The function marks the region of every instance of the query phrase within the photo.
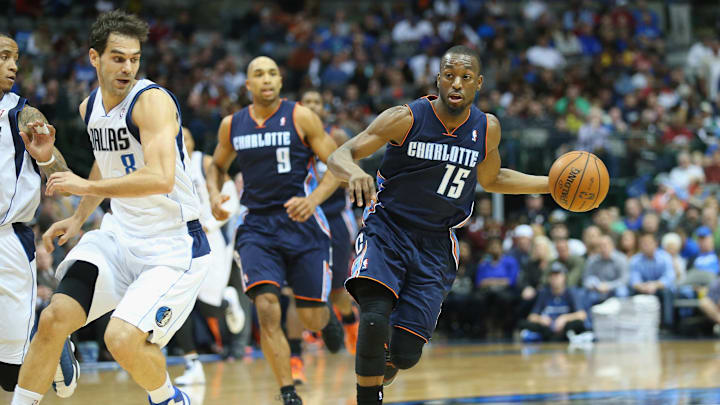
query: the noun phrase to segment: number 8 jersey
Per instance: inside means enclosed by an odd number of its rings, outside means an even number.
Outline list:
[[[230,141],[237,154],[236,162],[243,176],[244,188],[241,203],[247,207],[250,212],[259,210],[270,211],[281,209],[286,201],[295,196],[307,196],[316,188],[318,180],[315,165],[314,152],[301,138],[294,121],[296,103],[282,99],[275,111],[263,121],[256,121],[251,114],[252,105],[245,108],[232,115],[230,129]]]
[[[484,160],[486,153],[487,116],[473,105],[465,121],[453,131],[449,131],[437,115],[431,102],[437,96],[425,96],[408,104],[414,122],[401,144],[389,143],[377,176],[379,204],[399,223],[425,230],[442,231],[462,226],[472,213],[477,179],[477,165]]]
[[[158,194],[133,198],[111,198],[111,211],[129,235],[144,237],[167,233],[181,227],[186,232],[186,222],[199,218],[199,200],[190,176],[190,168],[183,140],[180,108],[177,100],[172,93],[149,80],[144,79],[137,82],[122,102],[106,112],[102,100],[102,93],[96,89],[89,95],[85,115],[85,121],[96,161],[103,178],[112,178],[124,176],[144,166],[144,159],[139,130],[132,120],[132,112],[136,101],[143,92],[152,89],[160,89],[170,95],[176,105],[179,130],[175,141],[175,184],[170,194]]]

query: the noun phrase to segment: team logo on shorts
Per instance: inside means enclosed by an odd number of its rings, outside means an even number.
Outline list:
[[[159,327],[163,327],[167,325],[170,320],[172,316],[172,311],[169,307],[165,306],[162,306],[157,310],[156,315],[156,323]]]

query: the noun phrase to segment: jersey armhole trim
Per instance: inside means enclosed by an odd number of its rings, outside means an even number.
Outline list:
[[[95,101],[98,88],[95,88],[90,94],[87,100],[84,119],[86,126],[90,123],[89,122],[93,109]]]
[[[489,126],[489,122],[487,113],[484,113],[486,121],[485,125],[486,127],[485,134],[485,138],[484,143],[485,141],[484,149],[485,147],[485,152],[484,157],[481,163],[485,161],[487,159],[488,153],[488,138]]]
[[[292,117],[293,121],[293,125],[295,129],[296,133],[302,144],[311,149],[310,145],[306,142],[303,135],[298,127],[297,121],[295,118],[296,111],[299,104],[297,101],[293,107]]]
[[[414,121],[415,121],[413,112],[408,103],[403,106],[407,107],[407,108],[410,113],[412,122],[405,135],[404,136],[402,141],[398,144],[394,143],[391,139],[388,143],[393,146],[398,147],[404,146],[403,145],[409,134],[412,130],[414,126]]]

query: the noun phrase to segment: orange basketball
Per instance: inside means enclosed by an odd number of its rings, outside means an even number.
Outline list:
[[[609,175],[605,165],[598,157],[591,153],[582,151],[572,151],[561,156],[553,164],[549,173],[549,186],[551,195],[558,205],[567,210],[575,212],[586,212],[599,206],[605,198],[609,189]]]

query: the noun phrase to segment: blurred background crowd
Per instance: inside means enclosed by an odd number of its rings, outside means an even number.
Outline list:
[[[275,59],[283,71],[283,96],[296,100],[303,89],[319,88],[329,113],[329,123],[343,127],[350,135],[358,134],[381,110],[434,92],[440,56],[451,45],[462,44],[478,49],[482,57],[483,88],[476,99],[479,109],[497,115],[504,131],[501,152],[504,166],[536,174],[546,173],[556,156],[573,149],[592,151],[604,160],[612,177],[611,193],[601,208],[585,215],[560,211],[548,196],[493,198],[479,191],[473,220],[461,231],[462,265],[439,321],[439,333],[452,338],[507,338],[520,329],[548,337],[539,324],[561,332],[571,323],[579,330],[592,327],[589,308],[611,296],[627,296],[639,293],[657,295],[662,305],[662,327],[670,333],[708,333],[713,321],[695,328],[704,300],[715,297],[713,287],[719,271],[720,229],[718,195],[720,180],[720,12],[713,2],[546,0],[415,0],[334,2],[317,0],[293,1],[141,1],[0,0],[6,15],[0,22],[0,28],[15,38],[21,49],[17,89],[58,128],[57,144],[74,171],[87,175],[93,159],[77,106],[95,86],[95,72],[87,58],[87,30],[98,13],[122,6],[151,22],[150,38],[143,48],[141,74],[172,90],[182,103],[183,121],[195,135],[197,148],[212,153],[220,119],[250,103],[244,86],[246,65],[251,58],[264,53]],[[37,220],[38,233],[71,213],[77,198],[44,198]],[[59,249],[51,256],[39,251],[39,273],[59,262],[67,249]],[[37,290],[43,299],[50,296],[52,277],[42,277],[48,288]],[[87,230],[98,225],[102,209],[87,223]],[[365,163],[371,173],[380,161],[378,155]]]

